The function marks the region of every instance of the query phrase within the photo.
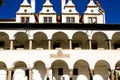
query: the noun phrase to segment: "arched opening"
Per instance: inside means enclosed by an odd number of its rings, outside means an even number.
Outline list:
[[[106,36],[107,35],[101,32],[99,32],[95,33],[92,37],[92,49],[99,49],[97,48],[109,49],[108,43],[109,45],[108,41],[108,37]]]
[[[7,70],[6,64],[2,62],[0,62],[0,80],[7,80],[7,73],[6,68]]]
[[[115,33],[112,37],[112,49],[119,49],[120,47],[120,32]]]
[[[34,63],[33,74],[33,80],[44,80],[46,73],[46,68],[44,63],[40,61],[38,61]]]
[[[41,48],[46,49],[48,49],[48,40],[46,34],[45,34],[41,32],[38,32],[34,34],[33,45],[33,49]]]
[[[60,80],[61,79],[63,75],[69,75],[69,69],[67,63],[61,60],[57,60],[53,62],[51,68],[52,68],[53,78],[57,79],[55,80]]]
[[[16,61],[18,62],[15,62],[14,66],[14,70],[12,74],[12,79],[15,80],[28,80],[29,74],[29,70],[27,70],[27,66],[24,62],[20,61]]]
[[[120,61],[118,61],[115,66],[114,77],[115,80],[120,80]]]
[[[103,80],[110,80],[110,73],[111,69],[110,71],[110,65],[108,64],[109,63],[103,60],[98,61],[95,65],[94,71],[94,75],[98,74],[98,75],[102,76]]]
[[[72,49],[77,48],[88,49],[89,48],[89,44],[87,35],[85,33],[81,32],[77,32],[73,35],[72,40]]]
[[[14,47],[14,49],[22,48],[27,49],[29,49],[29,42],[27,34],[23,32],[19,32],[15,34]]]
[[[89,65],[86,61],[82,60],[77,60],[79,61],[75,62],[73,70],[73,80],[74,80],[78,79],[78,75],[82,75],[86,76],[87,80],[90,80],[90,75],[91,77],[90,72]]]
[[[10,49],[10,45],[9,38],[8,34],[4,33],[5,32],[0,32],[0,48],[3,49]]]
[[[68,37],[65,33],[61,32],[59,32],[55,33],[52,37],[52,47],[53,49],[58,48],[68,49],[69,47]]]

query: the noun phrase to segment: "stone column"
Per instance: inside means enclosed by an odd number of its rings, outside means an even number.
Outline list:
[[[32,50],[32,40],[30,38],[29,43],[29,50]]]
[[[70,69],[70,80],[72,80],[73,73],[73,69]]]
[[[113,80],[115,79],[115,71],[113,70],[111,70],[110,75],[110,79]]]
[[[49,38],[48,43],[48,48],[50,51],[51,47],[51,40]]]
[[[112,49],[112,46],[110,38],[108,41],[110,41],[108,43],[109,49]]]
[[[10,50],[13,50],[13,40],[10,40]]]
[[[69,49],[72,49],[72,40],[70,38],[69,43]]]
[[[90,71],[90,80],[93,80],[94,72],[94,70],[92,68]]]
[[[89,39],[89,49],[92,49],[92,41],[93,40]]]
[[[12,69],[8,69],[7,80],[12,80]]]
[[[51,80],[52,80],[52,69],[51,69],[48,67],[47,66],[47,69],[46,78],[47,76],[46,80]],[[51,78],[51,79],[50,79],[50,78]]]
[[[29,76],[28,80],[32,80],[32,75],[33,71],[32,73],[32,68],[29,68]]]

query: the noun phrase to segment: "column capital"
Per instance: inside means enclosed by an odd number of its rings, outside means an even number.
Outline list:
[[[13,71],[13,68],[7,68],[7,71]]]

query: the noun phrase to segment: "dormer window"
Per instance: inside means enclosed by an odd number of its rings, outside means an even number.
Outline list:
[[[29,23],[29,17],[21,17],[21,22],[24,23]]]
[[[66,20],[67,23],[75,23],[75,17],[67,17]]]
[[[44,17],[44,23],[52,23],[52,17]]]

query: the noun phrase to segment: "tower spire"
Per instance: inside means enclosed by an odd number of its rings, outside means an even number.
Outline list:
[[[31,6],[34,13],[35,13],[35,0],[31,0]]]
[[[64,7],[66,3],[66,0],[61,0],[61,12],[64,12]]]

